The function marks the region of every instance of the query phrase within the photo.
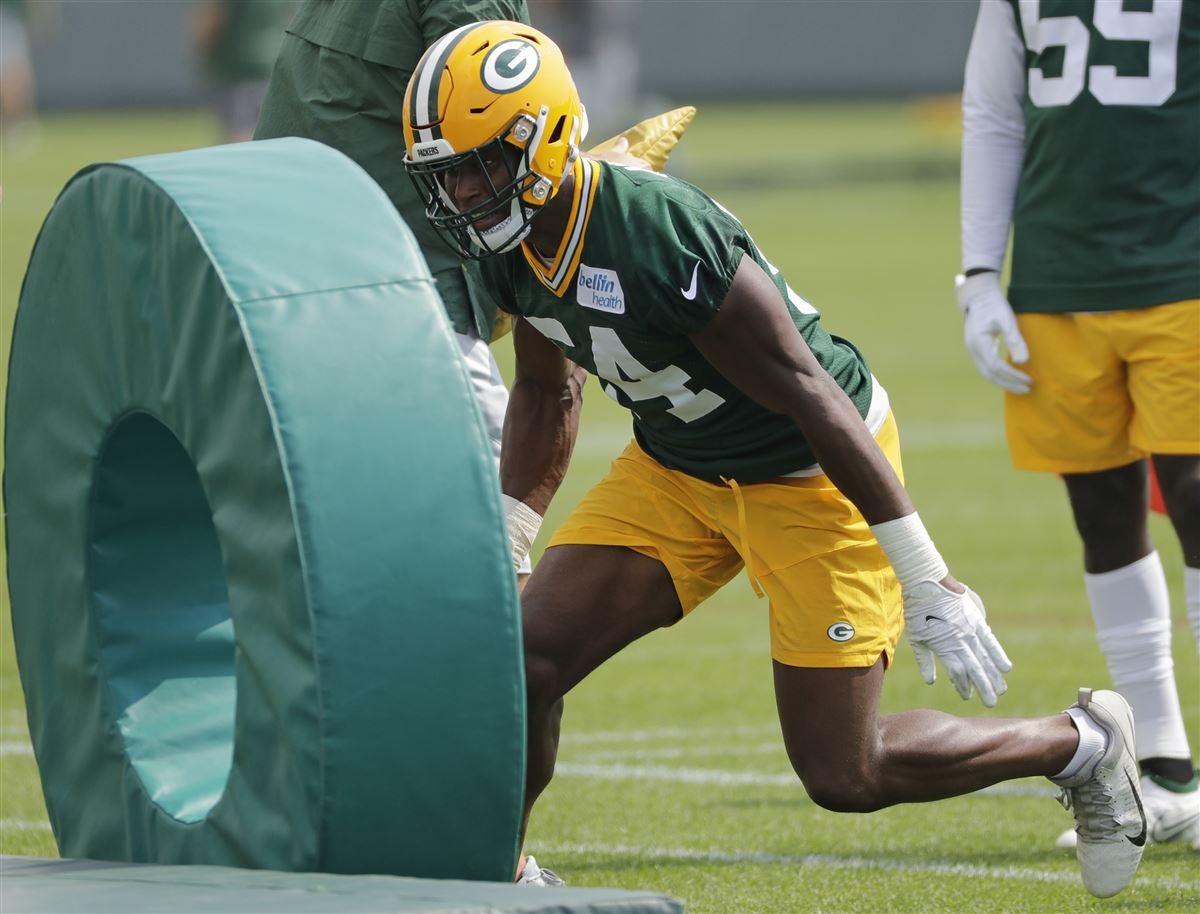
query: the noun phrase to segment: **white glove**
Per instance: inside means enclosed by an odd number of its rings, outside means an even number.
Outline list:
[[[1012,669],[1012,663],[987,624],[983,602],[968,587],[963,594],[956,593],[933,581],[924,581],[905,589],[903,597],[907,634],[924,681],[930,685],[936,680],[935,655],[940,658],[955,689],[964,700],[969,700],[974,685],[985,707],[995,707],[998,697],[1008,689],[1002,674]]]
[[[1029,375],[1015,368],[1001,356],[999,343],[1002,338],[1012,363],[1025,364],[1029,357],[1028,348],[1020,332],[1011,306],[1002,292],[998,272],[987,271],[967,277],[959,275],[955,281],[957,301],[965,317],[964,334],[966,347],[980,373],[985,379],[1014,394],[1026,394],[1030,389],[1033,380]]]

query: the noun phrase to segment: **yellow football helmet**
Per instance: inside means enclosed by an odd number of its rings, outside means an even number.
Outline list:
[[[440,38],[424,53],[408,85],[404,101],[403,124],[406,152],[403,164],[426,204],[426,216],[439,235],[464,257],[478,258],[513,249],[529,232],[531,220],[556,193],[576,156],[587,131],[586,114],[559,48],[543,32],[513,21],[487,21],[464,26]],[[479,168],[488,178],[491,197],[460,212],[447,192],[446,178],[464,168]],[[498,161],[504,163],[499,182],[495,178]]]

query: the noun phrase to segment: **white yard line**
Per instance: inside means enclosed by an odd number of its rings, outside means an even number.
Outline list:
[[[556,776],[591,778],[599,780],[623,780],[688,784],[714,784],[722,786],[757,786],[802,788],[796,774],[722,770],[718,769],[615,764],[609,765],[577,763],[559,761],[554,768]],[[1058,792],[1054,788],[1014,783],[995,785],[978,792],[984,795],[1012,797],[1052,797]]]
[[[878,870],[923,873],[948,876],[1060,883],[1079,883],[1079,876],[1073,872],[1048,871],[1025,867],[999,867],[961,863],[917,862],[873,855],[869,857],[825,854],[781,854],[753,851],[702,850],[683,848],[640,847],[631,845],[581,844],[561,844],[537,848],[540,857],[550,860],[554,854],[571,854],[586,855],[609,854],[635,857],[639,862],[654,861],[692,861],[700,863],[725,863],[778,864],[842,870]],[[1138,877],[1133,884],[1159,889],[1197,892],[1196,882],[1166,877]]]
[[[651,759],[668,759],[712,755],[782,754],[785,750],[781,740],[753,745],[728,745],[675,746],[645,749],[589,749],[584,752],[589,763],[614,760],[623,761],[637,761]]]
[[[724,739],[735,737],[759,736],[779,733],[779,724],[772,723],[767,725],[720,727],[699,727],[695,728],[673,727],[638,730],[578,732],[564,735],[562,741],[564,747],[600,742],[629,743],[651,742],[661,740],[673,740],[709,736]]]
[[[9,741],[0,741],[0,757],[11,756],[32,756],[33,752],[32,745],[26,741]]]
[[[7,819],[0,819],[0,832],[7,831],[44,831],[48,832],[52,829],[47,821],[42,821]]]
[[[575,763],[559,761],[555,767],[555,775],[561,777],[579,777],[603,780],[623,780],[667,782],[685,784],[715,784],[725,786],[775,786],[800,788],[800,782],[794,774],[776,774],[696,768],[681,768],[645,765],[626,765],[622,764],[606,765]]]

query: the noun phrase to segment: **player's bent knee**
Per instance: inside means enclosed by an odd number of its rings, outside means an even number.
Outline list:
[[[817,805],[829,811],[862,813],[875,811],[886,806],[876,781],[869,773],[830,766],[817,771],[811,770],[797,771],[810,798]]]
[[[885,807],[874,792],[863,789],[862,785],[851,785],[823,786],[819,788],[809,788],[806,784],[806,789],[815,804],[829,811],[849,813],[869,813]]]

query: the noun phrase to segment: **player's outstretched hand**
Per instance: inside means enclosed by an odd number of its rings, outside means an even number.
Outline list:
[[[977,689],[984,706],[995,707],[998,697],[1008,689],[1002,674],[1012,669],[1012,664],[988,625],[983,604],[977,594],[964,586],[964,593],[957,593],[937,582],[926,581],[908,588],[904,594],[904,609],[908,638],[924,681],[931,685],[936,679],[935,656],[941,660],[956,691],[965,701],[971,697],[973,687]]]
[[[1027,346],[1020,332],[1011,306],[1001,290],[998,273],[989,271],[956,280],[956,297],[965,317],[964,334],[966,347],[980,373],[985,379],[1014,394],[1029,393],[1032,382],[1030,375],[1015,368],[1001,355],[1000,344],[1002,340],[1012,362],[1022,365],[1028,361],[1029,355]]]

